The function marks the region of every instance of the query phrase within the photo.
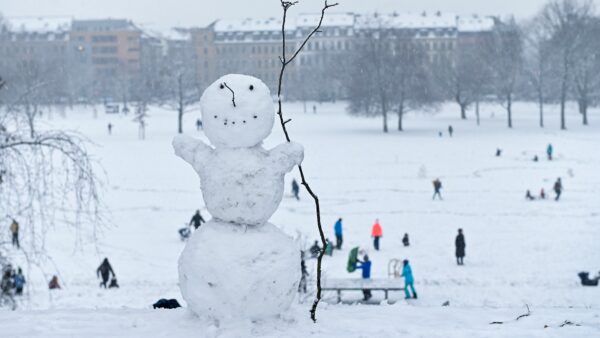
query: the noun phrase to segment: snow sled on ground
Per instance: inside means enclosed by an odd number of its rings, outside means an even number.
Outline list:
[[[355,247],[350,251],[347,264],[347,270],[350,274],[356,270],[356,266],[358,261],[359,247]]]
[[[191,230],[187,227],[186,227],[178,230],[178,232],[182,241],[186,241],[191,235]]]
[[[176,299],[161,299],[154,303],[153,305],[153,309],[175,309],[181,307],[181,306]]]
[[[581,272],[577,275],[580,277],[582,285],[585,286],[597,286],[599,285],[600,277],[600,272],[599,274],[596,278],[590,279],[589,277],[589,273],[587,272]]]

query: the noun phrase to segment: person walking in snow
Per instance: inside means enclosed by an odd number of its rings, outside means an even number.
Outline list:
[[[380,224],[378,219],[377,218],[372,228],[372,235],[374,242],[374,246],[375,250],[379,251],[380,245],[380,240],[382,236],[382,228]]]
[[[410,245],[409,239],[409,235],[406,233],[405,233],[403,238],[402,241],[404,246],[407,247]]]
[[[464,261],[466,244],[462,229],[458,229],[458,234],[455,240],[456,256],[458,265],[464,265]]]
[[[544,189],[542,188],[540,192],[540,199],[542,199],[542,200],[546,199],[546,194]]]
[[[12,236],[12,245],[16,247],[18,249],[20,249],[19,238],[19,227],[20,229],[19,223],[15,220],[13,218],[11,225],[10,224],[10,229]]]
[[[112,123],[109,122],[107,126],[109,136],[110,135],[112,135],[112,131],[113,127]]]
[[[411,294],[408,290],[412,291],[412,298],[417,299],[417,294],[414,287],[414,279],[411,267],[408,260],[404,260],[403,263],[402,277],[404,277],[405,281],[405,299],[409,299],[411,298]]]
[[[546,151],[547,155],[549,161],[552,161],[553,157],[553,148],[552,144],[548,144]]]
[[[316,239],[313,245],[310,249],[311,256],[312,258],[316,258],[319,256],[321,249],[319,245],[317,240]]]
[[[527,190],[526,193],[526,199],[531,201],[535,200],[535,199],[531,193],[530,190]]]
[[[334,226],[334,231],[336,238],[336,249],[341,250],[343,241],[343,233],[342,222],[342,218],[339,218],[336,222]]]
[[[293,179],[292,184],[292,192],[294,197],[298,200],[300,200],[299,197],[299,190],[300,186],[299,185],[295,179]]]
[[[201,119],[198,118],[196,121],[196,127],[197,131],[200,131],[201,130],[203,126],[203,121],[202,123]]]
[[[325,254],[331,256],[333,255],[333,251],[334,249],[333,245],[329,239],[328,238],[326,239]]]
[[[449,125],[448,130],[449,136],[452,137],[453,135],[454,130],[452,125]]]
[[[357,263],[356,268],[362,270],[362,279],[370,279],[371,267],[371,261],[370,261],[368,256],[364,254],[363,261],[358,261]],[[369,289],[365,289],[361,290],[363,291],[364,300],[367,301],[371,298],[372,298],[371,290]]]
[[[307,270],[305,261],[304,256],[304,251],[301,251],[301,279],[299,283],[298,290],[298,292],[307,293],[307,278],[309,275]]]
[[[555,183],[553,188],[556,195],[555,199],[557,202],[560,198],[561,194],[563,190],[563,187],[561,178],[559,177]]]
[[[16,274],[14,275],[13,280],[14,285],[15,289],[15,294],[18,295],[22,295],[24,286],[26,283],[26,281],[21,268],[19,267]]]
[[[436,196],[438,196],[440,200],[443,200],[441,193],[442,184],[439,178],[437,178],[437,179],[433,181],[434,190],[434,194],[432,199],[435,200]]]
[[[198,209],[191,219],[189,223],[190,227],[191,226],[193,225],[195,229],[197,229],[204,223],[206,223],[200,213],[200,209],[199,211]]]
[[[101,287],[107,288],[107,284],[109,280],[109,274],[112,274],[114,280],[116,276],[107,258],[105,258],[101,264],[97,269],[97,276],[102,278],[102,282],[100,284]]]

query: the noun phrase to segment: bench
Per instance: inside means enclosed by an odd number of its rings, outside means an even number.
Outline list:
[[[324,291],[337,291],[337,302],[341,303],[341,291],[360,291],[364,290],[379,291],[384,291],[385,296],[385,300],[388,300],[388,295],[389,291],[404,291],[404,284],[402,279],[355,279],[325,279],[321,288]]]

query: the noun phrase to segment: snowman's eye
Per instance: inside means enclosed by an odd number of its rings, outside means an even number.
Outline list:
[[[254,90],[254,86],[252,85],[250,85],[249,88],[250,91],[253,91]]]
[[[226,88],[225,87],[224,84],[220,84],[219,88],[222,89]]]

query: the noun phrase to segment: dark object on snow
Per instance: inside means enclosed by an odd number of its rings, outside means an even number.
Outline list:
[[[292,192],[294,197],[298,200],[300,200],[299,195],[299,185],[295,179],[293,179],[292,184]]]
[[[589,273],[587,272],[581,272],[577,275],[580,277],[582,285],[585,286],[598,286],[599,284],[600,279],[600,275],[597,277],[593,279],[590,279],[589,277]]]
[[[533,159],[534,162],[538,162],[539,160],[538,156],[536,154]]]
[[[181,306],[176,299],[172,299],[166,300],[168,299],[161,299],[154,303],[153,305],[153,309],[173,309],[180,308]]]
[[[407,233],[405,233],[403,238],[402,241],[404,246],[407,247],[410,245],[409,241],[409,237]]]
[[[540,199],[546,199],[546,194],[544,189],[542,188],[540,192]]]
[[[526,199],[532,201],[536,199],[532,196],[532,195],[529,189],[528,191],[527,189],[526,194]]]
[[[448,128],[448,132],[450,137],[454,136],[453,135],[454,130],[451,124]]]
[[[552,161],[553,157],[553,148],[552,144],[548,144],[547,149],[546,151],[547,155],[549,161]]]
[[[448,301],[444,302],[442,305],[443,307],[447,307],[450,306],[450,302]]]
[[[342,218],[339,218],[336,222],[334,226],[334,231],[336,238],[336,249],[340,250],[342,249],[343,239],[343,231]]]
[[[434,194],[432,199],[436,200],[435,199],[437,195],[441,201],[443,199],[441,195],[442,182],[441,182],[439,178],[438,178],[432,182],[434,187]]]
[[[109,288],[119,288],[119,286],[116,278],[114,277],[113,277],[110,282]]]
[[[555,183],[553,188],[555,193],[556,193],[556,197],[555,199],[557,202],[560,198],[563,188],[562,181],[560,177],[559,177]]]
[[[499,148],[497,148],[496,153],[496,157],[500,157],[502,153],[502,150]]]
[[[61,289],[61,288],[58,281],[58,277],[55,275],[54,275],[49,283],[49,289]]]
[[[191,219],[189,223],[189,225],[193,225],[195,229],[197,229],[203,224],[201,223],[205,223],[205,221],[202,217],[200,213],[200,210],[197,210],[193,217]]]
[[[310,249],[311,255],[312,258],[316,258],[319,256],[321,249],[319,245],[318,246],[318,241],[315,241],[313,245]]]
[[[189,238],[191,234],[191,230],[188,228],[182,228],[178,231],[180,235],[182,241],[184,241]]]
[[[456,253],[457,263],[459,265],[464,265],[465,250],[466,244],[462,229],[458,229],[458,234],[455,240]]]
[[[107,284],[109,280],[109,275],[112,274],[113,279],[117,278],[107,258],[105,258],[101,264],[97,269],[97,277],[101,276],[102,280],[101,284],[100,282],[100,287],[102,287],[107,288]]]

